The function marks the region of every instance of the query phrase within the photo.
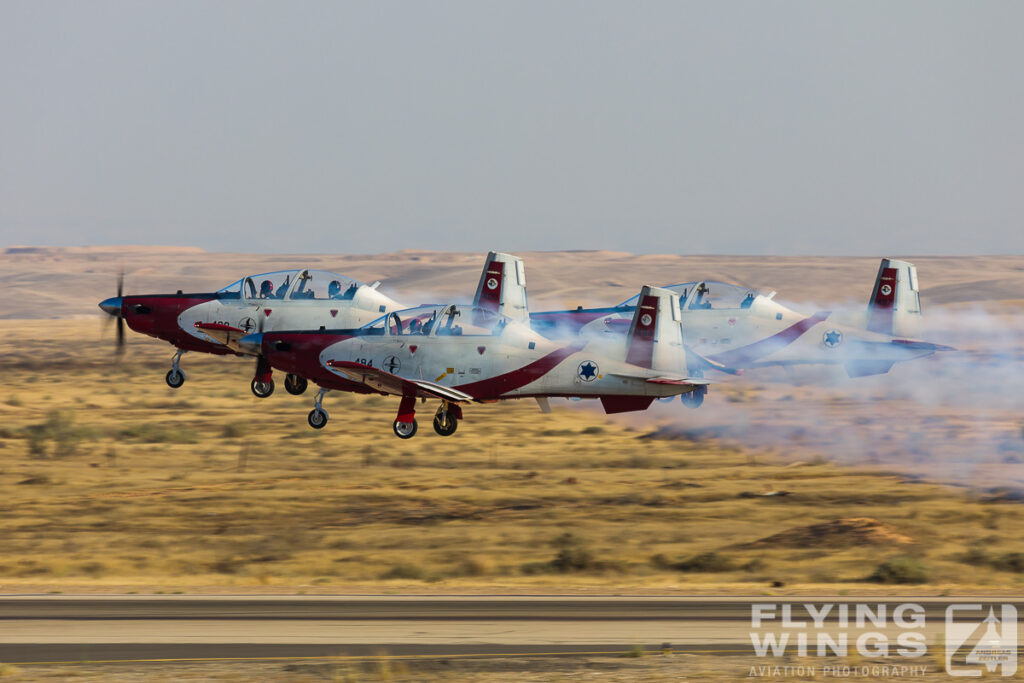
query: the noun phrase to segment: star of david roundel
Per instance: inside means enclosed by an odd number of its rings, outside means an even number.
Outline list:
[[[823,334],[822,343],[829,348],[834,348],[839,346],[842,342],[843,338],[842,333],[838,330],[833,329],[828,331]]]
[[[599,367],[594,361],[587,360],[580,363],[577,370],[577,376],[585,382],[591,382],[598,378],[599,374]]]

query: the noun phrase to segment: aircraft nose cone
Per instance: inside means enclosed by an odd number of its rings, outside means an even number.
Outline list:
[[[260,354],[262,351],[262,345],[263,333],[254,333],[242,337],[238,340],[238,344],[241,350],[244,352],[256,355]]]
[[[106,313],[113,316],[118,316],[121,314],[122,304],[122,297],[112,297],[100,302],[99,307]]]

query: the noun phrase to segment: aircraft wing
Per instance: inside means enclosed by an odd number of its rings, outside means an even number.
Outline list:
[[[612,376],[633,379],[643,379],[646,383],[685,386],[704,386],[712,384],[712,381],[704,378],[697,378],[674,376],[662,376],[648,377],[641,375],[635,375],[623,373],[608,373]]]
[[[219,323],[212,323],[196,322],[195,327],[211,338],[237,352],[240,350],[237,344],[238,339],[249,334],[246,331],[236,327]]]
[[[423,380],[410,380],[374,367],[349,361],[329,360],[326,365],[330,370],[351,381],[365,385],[377,391],[403,396],[410,395],[418,397],[436,398],[452,402],[467,402],[473,400],[473,396],[453,388]]]

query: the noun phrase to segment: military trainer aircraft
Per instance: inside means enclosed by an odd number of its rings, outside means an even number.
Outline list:
[[[926,356],[952,347],[911,339],[921,315],[917,273],[914,264],[892,259],[882,259],[865,319],[860,321],[839,322],[830,311],[820,311],[810,315],[798,313],[774,301],[775,291],[764,294],[749,288],[718,282],[692,282],[666,287],[680,296],[682,336],[692,356],[732,370],[774,365],[787,366],[802,364],[842,364],[850,377],[887,373],[895,362]],[[628,330],[639,298],[633,297],[614,307],[531,313],[531,327],[552,338],[573,337],[590,333],[616,335]],[[699,407],[707,390],[700,389],[681,396],[683,403],[690,407]],[[689,372],[698,376],[704,368],[691,366]]]
[[[182,353],[193,351],[218,354],[248,355],[248,350],[239,347],[237,339],[253,332],[286,329],[356,328],[374,320],[382,314],[408,307],[377,291],[379,282],[367,285],[338,274],[322,270],[296,269],[247,276],[215,292],[193,294],[123,295],[123,278],[118,281],[118,295],[100,303],[100,308],[117,319],[118,349],[124,348],[124,322],[134,330],[167,341],[177,348],[165,381],[173,388],[182,387],[186,377],[179,364]],[[490,252],[478,288],[476,301],[483,306],[521,320],[526,319],[525,273],[521,259],[510,255]],[[253,394],[261,398],[269,397],[275,389],[270,363],[257,355],[256,371],[250,386]],[[300,395],[306,390],[309,381],[300,374],[288,373],[284,386],[290,394]]]
[[[485,307],[450,304],[392,312],[359,329],[255,333],[239,339],[239,345],[267,359],[273,367],[313,379],[323,387],[307,420],[313,428],[322,428],[329,419],[320,402],[324,391],[332,388],[402,397],[392,431],[403,440],[416,434],[415,406],[417,399],[441,401],[432,421],[436,433],[446,436],[455,433],[465,403],[534,397],[544,412],[549,411],[548,397],[597,398],[608,413],[644,410],[657,398],[685,394],[706,386],[709,380],[687,376],[687,354],[683,347],[679,298],[673,291],[645,286],[639,295],[627,334],[617,340],[554,342],[518,322]]]

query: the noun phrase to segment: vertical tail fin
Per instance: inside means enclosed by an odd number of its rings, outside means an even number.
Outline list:
[[[921,308],[916,267],[911,263],[899,260],[884,258],[881,262],[868,308],[868,321],[867,328],[871,331],[898,337],[914,336],[921,316]]]
[[[687,373],[686,356],[682,337],[680,303],[676,293],[663,288],[644,286],[640,294],[637,307],[627,337],[626,362],[655,370],[679,373]]]
[[[478,285],[473,304],[523,323],[529,323],[529,312],[527,300],[524,262],[521,258],[505,253],[489,252]]]

